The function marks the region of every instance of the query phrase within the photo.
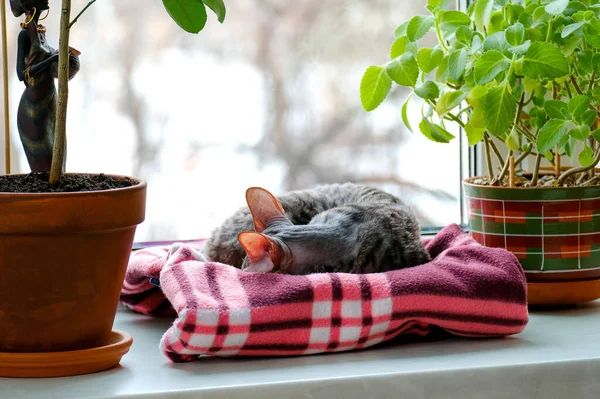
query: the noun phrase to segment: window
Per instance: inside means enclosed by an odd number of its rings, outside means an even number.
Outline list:
[[[363,71],[371,64],[383,62],[392,42],[394,29],[403,20],[426,11],[421,0],[327,0],[264,0],[228,1],[226,22],[221,26],[211,13],[207,28],[197,36],[184,33],[167,17],[160,0],[130,1],[106,0],[96,2],[72,29],[71,45],[81,51],[81,72],[71,81],[68,120],[68,171],[126,174],[145,178],[148,182],[147,220],[137,229],[136,241],[202,238],[243,203],[246,187],[260,184],[276,193],[330,182],[353,181],[371,183],[398,195],[413,207],[425,229],[461,221],[460,189],[465,148],[459,137],[447,145],[431,143],[418,132],[412,134],[402,126],[400,109],[409,92],[395,89],[392,99],[368,115],[359,104],[359,84]],[[23,87],[14,74],[15,56],[12,45],[10,57],[13,172],[29,172],[18,137],[14,115]],[[46,22],[48,41],[56,48],[59,15],[55,2]],[[14,43],[20,22],[9,14],[9,43]],[[412,103],[411,124],[417,127],[420,110]],[[73,0],[74,12],[83,8],[88,0]]]

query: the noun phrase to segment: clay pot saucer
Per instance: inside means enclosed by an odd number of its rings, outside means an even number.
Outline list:
[[[71,376],[92,373],[109,369],[118,365],[121,359],[129,350],[133,341],[132,336],[124,332],[113,330],[110,337],[110,343],[105,346],[81,350],[57,352],[23,353],[0,353],[0,377],[54,377]]]

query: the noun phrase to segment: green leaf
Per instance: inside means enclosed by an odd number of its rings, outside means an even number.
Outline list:
[[[584,32],[585,39],[594,47],[598,49],[600,49],[600,30],[595,28],[590,25],[586,25],[583,30]]]
[[[581,69],[586,73],[592,73],[593,71],[593,58],[594,54],[591,50],[587,49],[589,50],[581,51],[577,52],[577,56]]]
[[[467,95],[461,91],[452,91],[450,92],[445,92],[442,96],[438,101],[436,105],[436,110],[437,114],[441,117],[445,115],[448,112],[460,105]]]
[[[197,34],[204,28],[207,20],[207,15],[205,6],[202,1],[176,0],[163,0],[163,4],[167,12],[176,23],[184,30],[190,33]]]
[[[556,15],[560,14],[567,8],[569,1],[570,0],[555,0],[545,6],[545,11],[550,14],[552,15]]]
[[[469,122],[473,127],[478,128],[485,129],[485,116],[483,111],[483,107],[476,107],[478,108],[474,108],[469,119]]]
[[[580,21],[582,22],[578,22],[565,26],[563,29],[561,33],[561,37],[564,39],[570,35],[574,32],[578,30],[583,26],[585,25],[585,21]]]
[[[440,143],[448,143],[455,137],[450,133],[448,132],[440,126],[431,122],[425,118],[424,118],[419,125],[420,130],[424,136],[432,141]]]
[[[470,121],[465,124],[465,131],[468,141],[468,145],[471,146],[475,145],[481,141],[482,141],[485,133],[485,128],[478,127],[474,126]]]
[[[208,6],[217,16],[219,22],[223,24],[226,14],[226,8],[224,3],[223,0],[202,0],[206,6]]]
[[[510,55],[509,50],[510,46],[506,40],[504,32],[498,32],[494,34],[487,37],[484,42],[484,50],[486,51],[495,50],[505,55]]]
[[[493,12],[491,16],[490,22],[487,26],[488,35],[489,34],[491,34],[503,31],[504,28],[506,23],[504,16],[504,12],[502,10],[498,10],[500,11]]]
[[[434,16],[414,16],[409,22],[407,28],[407,37],[413,42],[418,40],[424,36],[428,32],[432,26],[434,22]]]
[[[588,126],[579,126],[569,131],[569,135],[574,139],[579,141],[583,141],[589,137],[590,133],[590,127]]]
[[[440,94],[439,88],[435,82],[431,81],[427,81],[413,91],[420,97],[427,100],[433,100],[438,98]]]
[[[569,121],[558,119],[551,119],[541,128],[539,132],[537,137],[536,144],[539,153],[544,153],[552,149],[562,138],[567,132],[567,122]]]
[[[525,38],[525,29],[522,24],[517,22],[517,23],[507,28],[505,32],[505,37],[507,42],[512,46],[518,46],[522,44]]]
[[[494,0],[476,0],[474,4],[473,12],[473,16],[477,30],[483,32],[484,30],[484,26],[487,26],[490,22],[490,20],[494,4]]]
[[[482,101],[488,93],[488,87],[483,85],[479,85],[472,88],[468,94],[466,98],[467,102],[472,106],[477,108],[481,105]]]
[[[533,79],[525,77],[523,80],[524,87],[527,91],[531,93],[532,92],[535,90],[539,83],[540,82],[536,79]]]
[[[520,46],[509,47],[509,51],[514,54],[519,55],[524,55],[528,51],[530,46],[531,46],[531,42],[530,40],[526,40],[523,44],[519,45]]]
[[[438,67],[444,57],[443,51],[439,49],[421,48],[418,52],[417,57],[418,63],[420,67],[423,72],[428,73],[432,71],[437,67]]]
[[[595,160],[593,150],[586,144],[584,144],[584,148],[579,155],[578,159],[581,166],[586,167],[587,167],[593,164]]]
[[[594,70],[597,74],[600,73],[600,52],[595,54],[594,54],[592,58],[592,63],[591,61]]]
[[[392,80],[398,84],[404,86],[414,87],[418,78],[419,70],[417,62],[410,53],[406,53],[401,56],[393,60],[386,68],[387,73]]]
[[[450,0],[428,0],[428,4],[426,8],[431,11],[433,12],[435,10],[439,8],[445,8],[450,2]]]
[[[509,150],[516,151],[520,149],[520,136],[518,132],[513,128],[511,131],[511,133],[507,136],[505,140],[505,144]]]
[[[598,117],[598,115],[596,111],[589,109],[587,109],[581,114],[579,118],[577,118],[580,123],[584,125],[592,127]]]
[[[592,131],[591,135],[598,141],[600,141],[600,128],[598,128],[593,131]]]
[[[486,122],[486,127],[489,132],[497,136],[502,136],[511,125],[515,116],[517,105],[517,99],[510,93],[508,84],[503,84],[501,85],[490,89],[485,99],[484,114]]]
[[[569,63],[559,48],[552,44],[544,42],[533,42],[523,59],[523,71],[526,76],[532,78],[556,78],[564,76],[569,73]]]
[[[450,11],[444,11],[441,16],[440,23],[440,28],[444,33],[449,34],[455,33],[459,27],[464,26],[469,26],[471,22],[470,16],[460,11],[452,10]]]
[[[412,96],[412,92],[408,97],[404,103],[402,107],[402,119],[404,124],[408,129],[412,134],[414,132],[413,131],[408,118],[408,105],[410,100]]]
[[[568,108],[570,112],[573,116],[578,117],[582,115],[588,108],[590,104],[590,101],[588,97],[584,95],[576,95],[570,100],[568,104]]]
[[[562,101],[558,100],[547,100],[544,104],[544,109],[548,117],[554,119],[561,119],[570,118],[570,113],[569,113],[567,104]]]
[[[583,11],[587,9],[586,5],[579,1],[570,1],[569,4],[563,13],[564,15],[571,16],[579,11]]]
[[[410,42],[407,36],[401,36],[395,40],[391,47],[390,52],[390,59],[394,59],[407,52],[412,54],[416,54],[417,50],[416,43]]]
[[[465,71],[467,60],[468,53],[466,48],[462,48],[457,50],[452,51],[449,55],[448,62],[448,70],[450,78],[458,81]]]
[[[447,81],[448,79],[448,57],[444,56],[440,62],[436,72],[436,79],[437,81],[442,83]]]
[[[495,78],[499,73],[508,69],[510,65],[510,60],[496,50],[491,50],[486,52],[475,62],[474,73],[475,81],[479,84],[487,83],[495,79]]]
[[[365,72],[362,78],[360,86],[360,97],[363,108],[368,112],[377,108],[387,96],[391,88],[392,81],[388,75],[385,68],[381,66],[370,66]]]
[[[402,36],[406,36],[407,28],[409,21],[406,21],[397,27],[394,33],[395,38],[398,38]]]
[[[456,40],[460,42],[468,45],[472,42],[471,41],[473,35],[473,31],[467,26],[460,26],[456,31]]]

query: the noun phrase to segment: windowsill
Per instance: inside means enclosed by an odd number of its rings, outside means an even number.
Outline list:
[[[188,364],[171,364],[158,349],[158,342],[170,324],[169,319],[153,319],[120,309],[114,327],[131,333],[135,339],[132,349],[123,359],[119,368],[92,375],[52,379],[0,379],[0,397],[7,398],[115,399],[174,398],[318,398],[455,398],[575,398],[580,399],[600,397],[600,381],[597,374],[600,369],[600,300],[575,309],[532,313],[528,327],[519,335],[503,339],[465,340],[453,339],[428,343],[408,344],[353,352],[290,358],[250,359],[229,359],[207,358]]]

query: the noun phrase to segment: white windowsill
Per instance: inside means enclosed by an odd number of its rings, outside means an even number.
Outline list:
[[[51,379],[0,379],[0,397],[9,399],[28,398],[44,399],[153,398],[203,398],[279,399],[294,398],[395,398],[427,399],[438,398],[480,399],[510,398],[579,399],[600,398],[600,300],[574,309],[558,311],[533,312],[528,326],[522,334],[505,339],[467,340],[454,339],[429,343],[408,344],[354,352],[290,358],[252,359],[229,359],[207,358],[189,364],[172,364],[158,351],[158,341],[171,322],[166,319],[153,319],[122,310],[118,314],[115,327],[133,334],[134,344],[117,369],[85,376]]]

